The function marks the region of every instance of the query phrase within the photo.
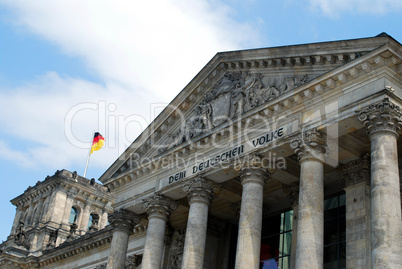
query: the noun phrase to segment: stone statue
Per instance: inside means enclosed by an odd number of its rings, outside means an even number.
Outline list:
[[[50,232],[49,241],[46,248],[48,249],[50,248],[54,248],[55,246],[58,234],[58,230],[55,230]]]
[[[171,268],[177,269],[182,267],[181,266],[182,262],[182,258],[184,250],[185,236],[186,232],[187,231],[184,230],[180,231],[175,231],[172,237],[172,243],[170,251],[170,260]]]
[[[126,258],[125,267],[125,269],[139,269],[141,268],[142,260],[142,255],[131,255]]]
[[[92,223],[90,227],[89,226],[89,231],[91,232],[98,231],[99,229],[99,215],[95,214],[92,214]]]
[[[70,226],[70,232],[68,236],[67,237],[66,241],[71,241],[75,239],[76,239],[77,235],[76,237],[76,231],[78,227],[79,226],[75,223],[72,223]]]
[[[24,223],[23,221],[19,221],[19,223],[16,229],[14,240],[17,245],[23,245],[25,240],[26,240],[26,235],[24,227]]]

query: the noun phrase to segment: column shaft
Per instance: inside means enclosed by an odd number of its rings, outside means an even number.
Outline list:
[[[142,264],[142,269],[157,269],[161,268],[163,253],[165,235],[166,223],[171,212],[177,208],[177,203],[172,201],[168,198],[158,194],[157,194],[147,199],[143,199],[143,203],[147,210],[149,222],[148,225],[143,257]]]
[[[397,143],[396,136],[393,132],[380,131],[371,134],[371,214],[372,236],[372,264],[373,268],[396,268],[395,265],[402,265],[401,252],[401,230],[402,224],[401,220],[399,171],[398,170]]]
[[[122,209],[120,209],[109,216],[109,221],[113,227],[113,236],[110,249],[110,253],[106,269],[120,269],[125,268],[125,264],[128,246],[129,235],[130,235],[135,225],[139,223],[140,217],[129,211]]]
[[[304,131],[298,138],[291,141],[291,147],[294,148],[299,160],[301,168],[300,172],[299,193],[297,232],[296,269],[323,269],[323,251],[324,219],[324,170],[323,163],[325,155],[327,151],[326,139],[326,135],[319,132],[315,129]]]
[[[220,187],[211,181],[201,177],[197,177],[184,184],[183,188],[187,193],[189,201],[190,207],[187,226],[182,263],[181,269],[202,269],[203,267],[208,218],[208,211],[210,203],[220,189]]]
[[[249,177],[255,177],[243,182],[243,188],[241,206],[239,225],[238,239],[236,257],[236,269],[246,269],[259,268],[260,257],[261,235],[262,219],[263,197],[264,178],[260,176],[264,173],[259,176],[255,175],[246,175]]]
[[[304,159],[301,164],[299,202],[298,218],[297,237],[296,264],[296,269],[303,269],[307,268],[312,269],[316,269],[323,268],[323,229],[324,231],[323,214],[324,197],[323,190],[323,164],[321,161],[314,159]]]
[[[191,204],[188,219],[185,242],[182,265],[182,269],[199,269],[203,268],[206,237],[208,216],[208,210],[209,206],[205,203],[196,202]]]
[[[107,266],[107,269],[119,269],[124,268],[126,257],[128,245],[129,236],[129,232],[120,230],[117,230],[113,232],[113,237],[112,239],[110,253]]]
[[[371,248],[372,246],[371,254],[372,268],[379,269],[398,268],[402,267],[401,243],[402,237],[401,233],[402,225],[400,204],[401,200],[400,195],[399,172],[397,150],[397,144],[398,132],[402,125],[402,112],[401,108],[390,101],[388,97],[381,102],[371,105],[365,110],[357,111],[357,117],[366,126],[366,130],[371,140]]]
[[[146,242],[144,248],[144,253],[142,263],[142,268],[147,269],[157,269],[161,268],[161,262],[163,251],[163,246],[165,231],[166,224],[166,220],[159,218],[151,218],[149,220],[146,238]]]

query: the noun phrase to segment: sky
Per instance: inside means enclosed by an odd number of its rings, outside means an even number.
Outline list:
[[[73,0],[43,1],[0,0],[0,204],[2,211],[2,220],[0,224],[0,240],[5,240],[10,233],[16,209],[9,201],[57,170],[65,169],[83,174],[94,130],[99,132],[107,139],[104,148],[92,154],[86,177],[98,179],[131,142],[145,129],[150,122],[197,74],[217,52],[369,37],[385,32],[402,43],[402,0],[229,0],[165,0],[143,1],[119,0],[112,1],[92,0],[83,1]]]

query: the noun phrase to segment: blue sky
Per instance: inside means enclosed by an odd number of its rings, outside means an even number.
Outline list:
[[[0,239],[4,240],[9,235],[16,208],[8,201],[20,194],[30,185],[34,185],[59,169],[75,170],[82,176],[93,130],[100,131],[106,138],[106,147],[92,155],[87,177],[98,178],[147,125],[150,121],[198,72],[217,52],[242,49],[289,45],[375,36],[384,31],[402,43],[402,0],[228,0],[122,1],[54,1],[48,0],[36,1],[0,0],[0,165],[1,177],[0,203],[4,218],[0,224]]]

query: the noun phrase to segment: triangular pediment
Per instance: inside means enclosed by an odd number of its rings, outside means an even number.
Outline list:
[[[246,113],[266,107],[265,111],[287,108],[293,104],[298,105],[304,97],[309,98],[316,92],[322,91],[326,88],[333,88],[349,79],[355,78],[360,70],[371,70],[378,58],[399,65],[401,56],[392,56],[385,54],[382,48],[391,42],[401,45],[391,38],[385,36],[372,38],[311,44],[283,47],[219,53],[213,58],[185,88],[108,170],[101,178],[102,182],[137,169],[136,175],[140,176],[152,170],[152,159],[162,157],[180,147],[189,149],[189,145],[207,136],[228,122],[240,117]],[[335,78],[329,77],[331,73],[337,74]],[[277,100],[281,100],[281,104],[275,104]],[[354,70],[353,64],[358,65]],[[344,70],[340,73],[335,70]],[[302,88],[303,92],[297,93]]]

